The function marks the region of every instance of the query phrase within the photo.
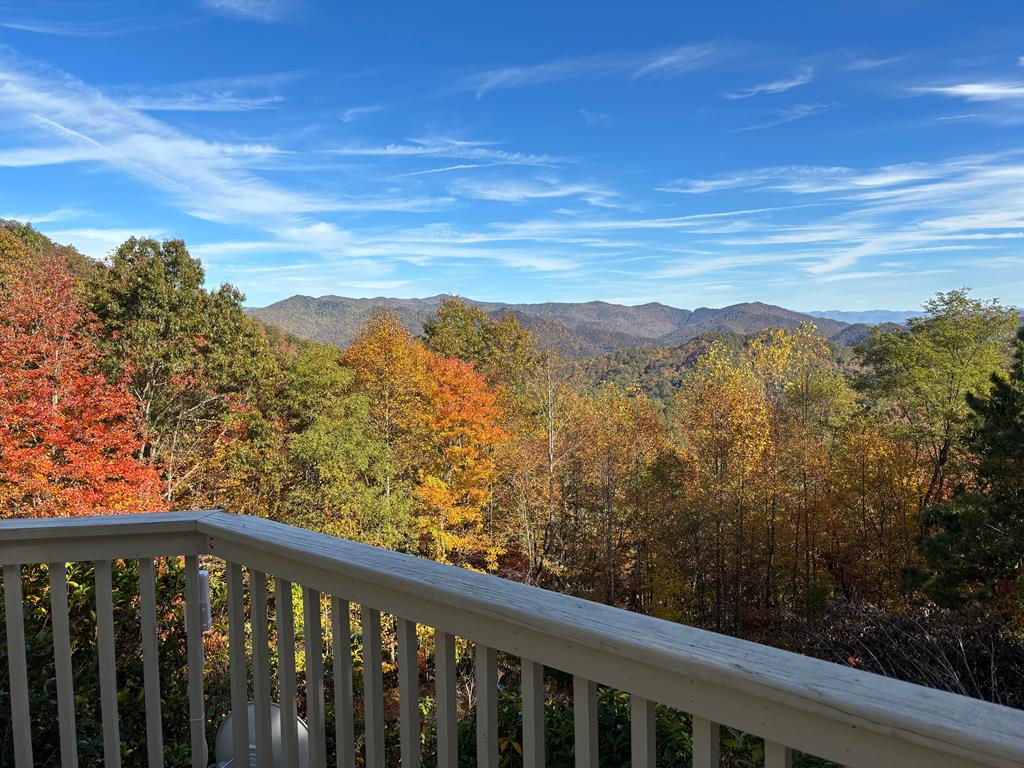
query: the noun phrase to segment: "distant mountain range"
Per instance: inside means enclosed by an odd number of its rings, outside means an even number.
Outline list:
[[[862,311],[824,310],[822,311],[811,311],[806,314],[819,318],[828,318],[848,323],[855,324],[861,323],[871,325],[887,323],[903,324],[909,319],[919,317],[924,314],[920,311],[867,310]]]
[[[458,297],[495,318],[511,313],[544,345],[554,347],[567,356],[585,357],[638,347],[677,347],[692,339],[711,333],[753,334],[770,328],[792,329],[809,322],[814,323],[822,335],[844,345],[854,344],[869,332],[869,324],[862,321],[852,322],[828,316],[835,313],[806,314],[759,302],[743,303],[721,308],[680,309],[658,303],[628,306],[604,302],[519,304],[477,301]],[[424,323],[435,315],[439,304],[451,295],[439,295],[420,299],[324,297],[315,298],[297,295],[266,307],[247,310],[254,317],[298,336],[344,347],[351,343],[367,319],[383,311],[394,311],[411,333],[422,334]],[[892,322],[891,316],[911,313],[879,313],[854,313],[880,316],[875,322]]]

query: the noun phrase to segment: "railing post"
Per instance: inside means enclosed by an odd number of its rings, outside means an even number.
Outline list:
[[[415,623],[400,619],[397,623],[399,689],[401,768],[420,768],[420,731],[418,647]]]
[[[765,768],[792,768],[793,762],[792,750],[785,746],[776,742],[765,740]]]
[[[573,687],[574,728],[575,740],[575,768],[593,768],[598,765],[598,726],[597,711],[598,703],[597,686],[595,682],[578,676],[573,676]]]
[[[365,736],[366,754],[365,759],[367,768],[385,768],[382,658],[381,637],[381,619],[379,611],[362,605],[364,705]]]
[[[458,768],[457,742],[458,725],[457,721],[455,636],[441,631],[435,631],[435,698],[438,762],[438,768]]]
[[[199,586],[198,557],[194,555],[185,556],[186,572],[186,622],[190,727],[191,759],[193,768],[207,768],[208,750],[205,731],[206,727],[203,686],[204,658],[202,627],[201,599]]]
[[[718,768],[720,764],[720,746],[721,736],[719,724],[697,716],[692,716],[692,722],[693,768]]]
[[[544,687],[544,665],[523,658],[521,665],[521,685],[523,729],[523,760],[524,768],[543,768],[545,761],[545,710]]]
[[[656,762],[656,707],[654,702],[638,696],[634,694],[630,696],[631,712],[631,758],[632,768],[655,768]]]
[[[267,579],[263,572],[250,570],[250,591],[253,661],[253,692],[255,735],[257,768],[272,768],[271,711],[271,699],[267,591]]]
[[[477,699],[476,708],[477,764],[478,768],[498,768],[497,683],[497,655],[496,650],[481,643],[477,643],[475,664],[476,668],[476,693]]]
[[[324,711],[323,644],[321,604],[321,594],[317,589],[305,587],[303,591],[305,656],[307,718],[309,729],[309,768],[325,768],[326,760],[326,744]]]
[[[156,618],[156,579],[153,558],[143,558],[138,561],[139,571],[140,618],[143,665],[144,702],[146,714],[147,759],[149,768],[163,768],[164,764],[159,667],[158,634]]]
[[[116,672],[115,637],[113,611],[113,592],[112,565],[110,560],[101,560],[94,563],[97,627],[98,663],[100,683],[102,725],[104,749],[104,768],[119,768],[121,763],[117,693],[118,689]]]
[[[331,596],[331,617],[333,648],[334,691],[335,711],[335,734],[337,750],[337,768],[354,768],[355,762],[353,696],[353,677],[351,645],[350,607],[348,601]]]
[[[51,605],[51,618],[53,633],[53,650],[55,663],[61,760],[62,768],[77,768],[77,740],[74,695],[74,685],[71,654],[69,616],[67,593],[67,564],[63,562],[52,562],[48,564]]]
[[[282,759],[286,765],[298,765],[297,723],[295,653],[294,620],[291,582],[277,577],[275,584],[275,594],[278,640],[278,667],[281,726],[281,749]]]
[[[33,764],[25,639],[21,577],[21,565],[5,564],[3,568],[4,596],[9,671],[11,715],[16,768],[32,768]]]
[[[242,760],[248,761],[250,745],[248,729],[248,674],[246,656],[246,643],[244,597],[244,579],[241,565],[233,562],[227,564],[229,631],[230,693],[232,713],[232,755],[235,762]]]

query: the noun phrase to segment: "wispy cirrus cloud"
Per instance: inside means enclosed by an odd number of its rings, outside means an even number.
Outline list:
[[[631,75],[632,79],[649,78],[668,78],[711,65],[724,54],[722,47],[711,43],[699,43],[679,47],[655,54],[646,61],[637,66]]]
[[[797,70],[791,77],[755,85],[742,91],[726,94],[726,98],[733,100],[738,100],[760,95],[781,93],[799,87],[808,83],[813,79],[814,73],[813,67],[806,65]]]
[[[351,107],[343,111],[339,118],[344,123],[351,123],[368,116],[386,110],[387,106],[383,104],[372,104],[363,106]]]
[[[989,155],[980,158],[966,157],[943,163],[912,163],[886,166],[868,171],[860,171],[842,166],[820,166],[798,165],[765,167],[695,179],[679,179],[657,188],[659,191],[701,195],[736,189],[754,189],[806,194],[855,192],[941,178],[955,174],[967,166],[990,161]]]
[[[280,92],[282,87],[302,77],[302,73],[293,72],[262,75],[254,75],[230,78],[209,78],[160,86],[116,86],[107,89],[107,94],[123,106],[148,112],[179,111],[214,112],[238,112],[271,108],[285,99]]]
[[[460,163],[457,164],[414,171],[405,173],[395,174],[393,178],[405,178],[455,172],[463,170],[490,167],[496,164],[491,163],[486,164],[476,163]]]
[[[23,32],[64,37],[107,37],[144,32],[196,23],[205,15],[195,10],[168,10],[167,4],[154,0],[138,0],[132,3],[68,3],[63,0],[34,0],[30,3],[0,4],[0,28]]]
[[[847,71],[862,71],[878,69],[890,66],[898,63],[907,59],[905,54],[900,56],[886,57],[882,58],[860,57],[851,58],[842,68]]]
[[[823,216],[771,215],[771,220],[762,221],[742,232],[717,234],[714,239],[717,248],[785,254],[805,272],[834,281],[859,262],[903,256],[928,259],[945,252],[979,253],[985,251],[985,244],[1024,239],[1024,150],[994,154],[956,157],[929,163],[912,163],[868,169],[840,167],[794,166],[760,168],[703,179],[680,180],[659,189],[688,194],[714,195],[726,190],[746,189],[760,194],[773,193],[816,203]],[[888,275],[892,267],[880,262]]]
[[[18,129],[22,145],[0,147],[0,165],[22,167],[76,162],[88,163],[130,176],[159,190],[184,211],[199,218],[265,227],[274,221],[316,212],[440,210],[454,202],[450,198],[412,197],[328,194],[292,189],[264,178],[253,169],[268,157],[284,155],[279,148],[262,144],[238,144],[210,141],[167,124],[139,109],[64,73],[23,60],[7,52],[0,52],[0,105],[8,130]]]
[[[580,114],[586,124],[592,126],[598,125],[605,122],[610,118],[609,114],[601,112],[595,112],[584,108],[580,110]]]
[[[222,14],[260,22],[272,22],[277,21],[284,17],[294,4],[293,0],[201,0],[204,5],[217,12]]]
[[[168,235],[162,228],[144,226],[133,228],[118,227],[104,228],[96,227],[54,228],[44,227],[45,234],[57,243],[72,244],[84,254],[97,259],[103,258],[130,237],[143,237],[160,238]],[[46,224],[47,222],[37,220],[37,224]]]
[[[89,212],[80,208],[70,208],[66,207],[35,214],[23,212],[0,214],[0,219],[12,220],[36,224],[47,224],[55,222],[71,220],[85,215]]]
[[[775,111],[775,117],[767,121],[735,129],[735,132],[758,131],[801,120],[814,116],[830,109],[832,105],[819,103],[797,104],[786,109]]]
[[[550,178],[530,179],[484,178],[461,179],[452,185],[452,192],[459,196],[483,200],[517,203],[560,198],[577,197],[597,207],[615,207],[617,194],[604,185],[593,183],[574,183]]]
[[[495,90],[525,87],[587,77],[622,77],[630,79],[667,79],[684,73],[711,66],[729,55],[730,51],[722,44],[703,42],[638,54],[606,54],[555,59],[535,64],[494,68],[474,73],[462,79],[461,89],[475,92],[478,99]]]
[[[323,150],[325,153],[341,156],[379,158],[383,157],[402,158],[430,157],[463,159],[485,161],[495,164],[514,165],[548,166],[568,162],[568,159],[544,154],[524,153],[499,149],[494,146],[495,142],[460,139],[445,137],[431,137],[427,138],[410,139],[406,142],[372,146],[352,145]]]
[[[929,94],[935,94],[961,98],[966,100],[979,102],[1006,101],[1020,102],[1024,101],[1024,81],[985,81],[937,86],[912,87],[910,92]]]
[[[438,223],[425,227],[388,228],[380,231],[348,231],[326,221],[311,225],[279,229],[274,232],[274,239],[266,240],[212,242],[195,245],[189,250],[203,259],[231,265],[245,265],[254,255],[292,253],[305,257],[315,255],[317,260],[284,265],[280,270],[294,269],[324,273],[343,266],[347,269],[358,269],[363,276],[387,276],[394,272],[397,264],[411,264],[422,268],[440,264],[470,264],[474,262],[491,263],[514,269],[554,276],[571,273],[580,267],[581,259],[567,256],[550,243],[532,243],[528,248],[509,242],[508,238],[485,233],[464,232],[451,225]]]

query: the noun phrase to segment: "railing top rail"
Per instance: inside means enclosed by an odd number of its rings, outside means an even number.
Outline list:
[[[184,533],[197,532],[196,522],[208,516],[228,514],[218,510],[184,511],[49,518],[18,518],[0,521],[0,543],[20,541],[57,540],[73,538],[100,538],[111,535],[123,536],[136,534],[150,536],[166,533]]]
[[[0,523],[0,561],[6,535],[36,536],[35,530],[56,538],[79,535],[92,524],[106,533],[160,534],[183,525],[207,539],[203,549],[223,557],[226,546],[250,552],[330,577],[335,581],[378,585],[389,592],[449,607],[463,615],[506,628],[519,629],[566,644],[622,659],[678,680],[691,679],[772,705],[793,709],[882,736],[991,765],[1024,765],[1024,712],[951,693],[935,690],[715,633],[622,610],[519,583],[256,518],[207,511],[156,515],[132,515],[61,520],[23,520]],[[601,683],[603,670],[594,669],[593,676]]]

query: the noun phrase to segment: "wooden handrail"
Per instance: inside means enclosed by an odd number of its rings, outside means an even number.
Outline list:
[[[264,520],[213,511],[50,520],[0,521],[0,564],[55,561],[72,549],[86,559],[110,558],[108,542],[122,544],[136,538],[135,550],[148,551],[162,537],[255,570],[458,636],[633,694],[646,702],[657,702],[689,712],[702,722],[727,725],[766,738],[781,755],[790,747],[850,766],[1024,766],[1024,712],[975,699],[919,686],[753,643],[501,579]],[[16,558],[28,552],[41,556],[31,561]]]

